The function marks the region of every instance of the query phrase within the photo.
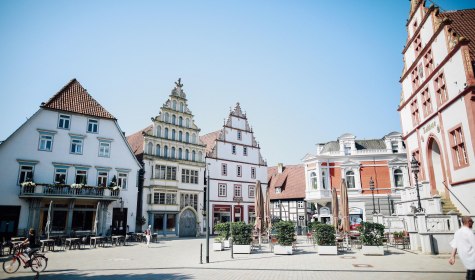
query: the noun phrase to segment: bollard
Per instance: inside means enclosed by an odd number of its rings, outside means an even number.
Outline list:
[[[200,264],[203,264],[202,253],[202,249],[203,245],[201,242],[200,247]]]
[[[233,259],[234,258],[233,255],[233,241],[234,240],[230,239],[230,246],[231,258]]]

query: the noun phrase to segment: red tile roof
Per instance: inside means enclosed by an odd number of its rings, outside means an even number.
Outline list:
[[[448,11],[440,14],[441,17],[447,17],[453,21],[450,25],[456,33],[456,35],[465,37],[470,41],[468,47],[469,45],[470,56],[472,61],[475,61],[475,9],[465,9],[467,10]]]
[[[222,130],[217,130],[219,131],[212,132],[199,137],[202,143],[206,145],[205,152],[205,154],[207,154],[212,151],[216,144],[216,141],[215,141],[218,137]]]
[[[139,161],[142,160],[144,149],[144,138],[143,134],[151,130],[152,129],[152,125],[148,126],[148,127],[128,136],[127,135],[127,140],[134,154]]]
[[[41,105],[42,108],[46,108],[56,110],[81,114],[96,117],[110,119],[115,119],[115,117],[102,107],[82,86],[75,78],[67,84],[47,102]]]
[[[292,165],[284,166],[283,172],[279,174],[276,166],[268,168],[268,183],[270,198],[271,200],[282,199],[293,199],[298,198],[302,199],[305,198],[305,189],[306,189],[304,165]],[[275,193],[275,188],[280,186],[281,190],[280,194]]]

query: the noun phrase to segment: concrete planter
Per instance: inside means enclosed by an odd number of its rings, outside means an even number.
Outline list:
[[[251,245],[233,245],[233,253],[236,254],[250,254],[251,252]]]
[[[379,255],[383,256],[384,254],[384,246],[367,246],[363,245],[362,248],[362,253],[365,255]]]
[[[224,248],[230,248],[230,241],[228,240],[224,240]]]
[[[319,245],[317,250],[319,255],[338,255],[337,246],[323,246]]]
[[[292,246],[286,246],[280,245],[276,244],[278,245],[274,245],[274,249],[273,250],[274,254],[279,255],[292,255],[293,253]]]
[[[224,244],[221,242],[214,242],[213,245],[213,250],[216,251],[222,251],[224,248]]]

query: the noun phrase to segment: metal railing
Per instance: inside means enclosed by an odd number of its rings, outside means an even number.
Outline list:
[[[97,187],[84,186],[80,188],[73,188],[69,185],[38,185],[34,186],[22,186],[20,190],[20,196],[24,197],[29,196],[44,197],[51,196],[74,197],[108,198],[113,199],[118,199],[120,195],[120,189],[99,188]]]

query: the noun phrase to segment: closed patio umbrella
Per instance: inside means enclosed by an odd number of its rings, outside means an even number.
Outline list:
[[[256,217],[255,224],[254,226],[258,233],[259,243],[260,245],[261,241],[261,233],[264,226],[264,202],[261,188],[261,184],[259,180],[258,180],[256,185],[255,194],[255,211]]]
[[[94,228],[94,232],[97,237],[98,220],[99,214],[100,202],[99,203],[98,201],[95,215]]]
[[[332,208],[333,224],[335,228],[335,231],[338,232],[338,227],[339,223],[338,216],[339,213],[338,200],[337,192],[335,187],[332,187],[331,193],[332,195]]]
[[[350,229],[349,214],[348,195],[348,191],[345,179],[342,179],[340,192],[340,196],[341,204],[340,202],[341,207],[340,212],[341,210],[341,216],[342,228],[343,232],[347,233]]]
[[[47,234],[47,239],[50,239],[51,225],[52,204],[52,200],[51,199],[48,210],[48,214],[47,219],[46,226],[45,230]]]
[[[268,185],[266,189],[265,206],[265,225],[268,232],[270,232],[272,225],[272,220],[270,208],[270,200],[269,187]]]

